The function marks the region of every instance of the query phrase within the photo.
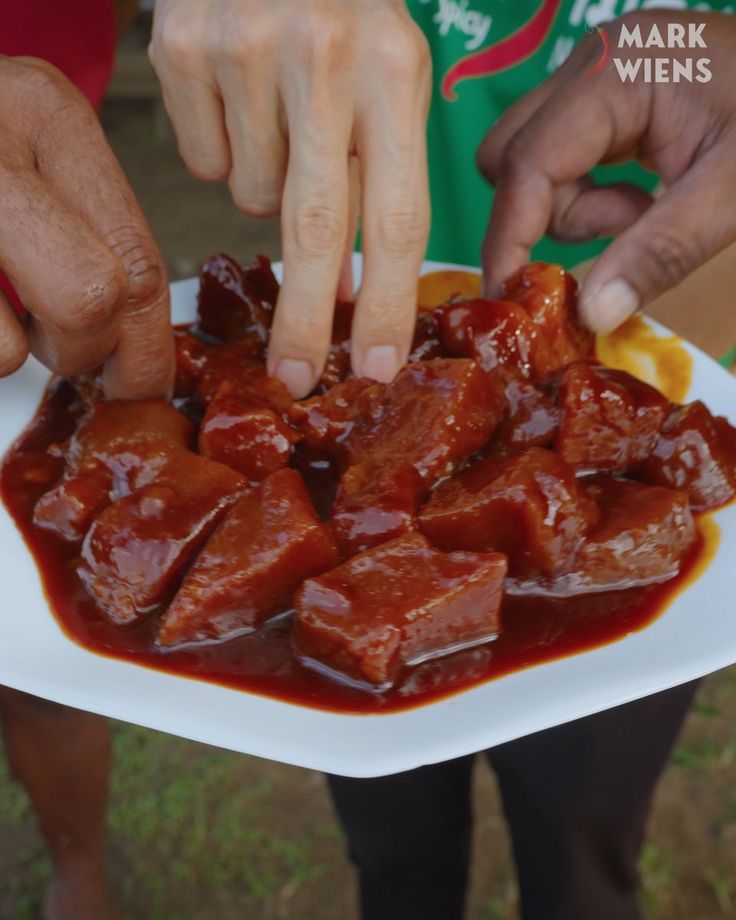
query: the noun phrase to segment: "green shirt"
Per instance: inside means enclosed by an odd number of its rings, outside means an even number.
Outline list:
[[[733,13],[733,3],[684,0],[540,0],[407,0],[407,7],[428,38],[434,62],[434,90],[428,132],[433,216],[428,258],[477,266],[492,201],[492,191],[477,172],[474,153],[486,133],[504,110],[544,80],[560,66],[587,30],[632,10],[666,6],[675,10],[695,7]],[[572,266],[599,253],[606,241],[583,244],[561,244],[545,237],[534,250],[534,258]],[[628,181],[652,189],[658,179],[634,164],[596,169],[595,176],[599,182]],[[571,123],[571,143],[574,139],[575,125]]]

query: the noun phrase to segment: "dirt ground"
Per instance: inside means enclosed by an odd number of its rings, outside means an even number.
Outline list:
[[[112,862],[116,889],[127,920],[353,920],[357,918],[353,878],[320,774],[228,753],[124,724],[114,724],[115,755],[110,814]],[[647,920],[717,920],[736,916],[736,669],[714,675],[705,682],[659,791],[642,863],[643,899]],[[115,99],[106,106],[103,117],[108,134],[141,201],[175,278],[194,274],[203,255],[223,249],[245,261],[259,251],[279,256],[278,228],[274,223],[246,220],[231,207],[226,187],[201,184],[187,177],[157,105],[145,89],[146,73],[126,97],[124,76]],[[26,798],[0,764],[0,919],[21,920],[37,917],[49,868]],[[476,779],[476,838],[469,920],[509,920],[517,916],[515,883],[494,778],[480,763]],[[127,62],[142,67],[132,36]]]

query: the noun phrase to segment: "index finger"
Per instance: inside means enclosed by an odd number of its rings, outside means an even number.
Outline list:
[[[335,98],[332,67],[343,68],[326,55],[310,73],[307,82],[288,82],[284,89],[284,101],[289,133],[289,158],[282,202],[281,220],[284,275],[272,326],[267,359],[268,372],[282,380],[295,398],[306,396],[316,385],[324,366],[330,345],[336,294],[348,233],[349,187],[349,152],[352,114],[347,96]]]
[[[42,131],[37,142],[36,158],[38,170],[60,200],[81,217],[122,265],[127,277],[126,295],[119,307],[117,343],[106,364],[104,377],[106,394],[109,398],[139,398],[170,394],[173,385],[174,353],[167,274],[163,260],[122,170],[108,145],[94,111],[76,90],[64,82],[56,88],[57,98],[64,95],[67,106],[49,105]],[[76,96],[73,105],[68,104],[70,93]]]
[[[409,353],[416,319],[418,279],[427,244],[430,220],[426,128],[430,89],[430,66],[425,47],[409,32],[404,42],[399,42],[390,55],[386,48],[383,71],[387,79],[382,92],[373,92],[358,115],[357,137],[362,173],[364,270],[352,328],[352,365],[356,374],[388,383],[405,362]]]
[[[611,72],[603,72],[593,77],[578,73],[564,81],[557,81],[553,91],[530,115],[514,134],[497,144],[492,130],[486,147],[487,171],[497,189],[488,229],[483,245],[483,266],[488,289],[495,293],[505,279],[529,260],[530,250],[547,231],[553,215],[555,190],[560,186],[576,182],[598,164],[620,151],[630,148],[646,131],[647,87],[616,85]]]

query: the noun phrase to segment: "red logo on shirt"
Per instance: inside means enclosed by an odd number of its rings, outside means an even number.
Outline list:
[[[441,89],[443,97],[450,102],[457,99],[456,87],[463,80],[490,76],[522,62],[536,52],[547,38],[558,10],[561,5],[561,0],[543,0],[542,6],[530,20],[514,33],[496,44],[467,56],[454,64],[444,76]]]

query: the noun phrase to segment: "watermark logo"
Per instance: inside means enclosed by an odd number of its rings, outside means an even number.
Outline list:
[[[613,55],[612,38],[603,27],[595,27],[602,46],[601,56],[588,72],[591,76],[604,69],[611,60],[622,82],[669,83],[689,82],[706,83],[712,81],[711,59],[703,55],[692,54],[688,56],[671,54],[634,56],[636,50],[660,49],[664,52],[708,50],[704,35],[705,23],[687,25],[670,22],[665,30],[654,24],[646,34],[639,23],[630,28],[626,23],[622,23],[617,42],[617,48],[621,51],[628,49],[631,53],[625,58]]]

